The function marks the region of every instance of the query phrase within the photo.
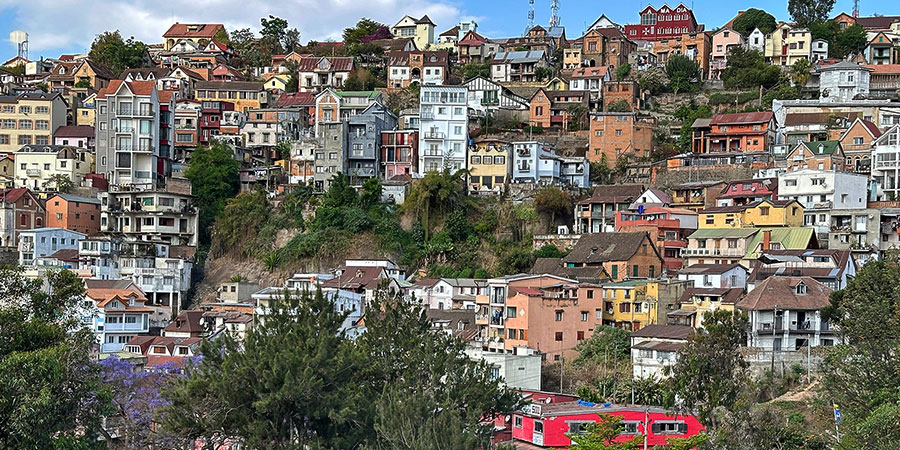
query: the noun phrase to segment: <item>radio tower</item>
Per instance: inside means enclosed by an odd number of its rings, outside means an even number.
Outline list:
[[[534,19],[535,13],[534,6],[535,0],[529,0],[529,4],[528,21],[525,31],[522,35],[527,35],[530,30],[534,27]]]
[[[549,26],[552,28],[554,27],[558,27],[560,24],[559,12],[560,0],[551,0],[550,7],[551,11],[550,22]]]
[[[859,0],[854,0],[853,3],[853,8],[852,15],[855,19],[856,18],[859,16]]]

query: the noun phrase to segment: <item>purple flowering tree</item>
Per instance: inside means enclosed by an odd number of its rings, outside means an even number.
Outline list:
[[[168,448],[180,446],[185,443],[174,437],[159,432],[159,428],[156,424],[157,411],[170,403],[162,396],[162,390],[171,379],[182,376],[180,368],[172,363],[155,367],[150,370],[140,370],[128,362],[113,356],[99,362],[101,369],[101,379],[109,391],[113,410],[106,423],[108,433],[117,438],[116,448],[136,449],[157,446]]]
[[[393,37],[389,29],[385,26],[381,24],[373,34],[368,36],[361,39],[361,42],[366,43],[370,42],[374,40],[383,39],[389,39]]]

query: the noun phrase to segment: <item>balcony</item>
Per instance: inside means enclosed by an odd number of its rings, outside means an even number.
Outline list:
[[[499,99],[482,99],[481,101],[481,105],[484,106],[498,106],[499,104]]]
[[[373,168],[350,168],[350,176],[365,177],[374,177],[376,174],[376,170]]]
[[[40,177],[42,172],[41,169],[26,169],[26,175],[29,177]]]
[[[433,119],[436,117],[435,116],[434,112],[420,112],[420,119]]]
[[[875,169],[890,168],[896,168],[900,167],[900,160],[885,160],[881,161],[877,160],[875,162]]]
[[[135,129],[134,127],[115,127],[115,133],[118,134],[130,134],[134,133]]]
[[[443,140],[445,137],[445,133],[441,132],[425,132],[427,133],[423,133],[423,139],[428,140]]]
[[[32,242],[19,242],[19,243],[18,247],[19,251],[25,252],[33,250],[34,246]]]
[[[109,332],[136,332],[140,333],[143,332],[145,333],[149,331],[147,326],[141,323],[108,323],[108,322],[104,324],[104,331]]]
[[[143,144],[138,146],[134,147],[134,151],[136,152],[145,153],[153,153],[155,150],[155,146],[147,144]]]

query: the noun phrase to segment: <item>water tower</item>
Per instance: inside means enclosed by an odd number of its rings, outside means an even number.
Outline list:
[[[24,59],[28,60],[28,35],[26,32],[19,30],[15,30],[10,33],[10,41],[17,46],[17,56]]]

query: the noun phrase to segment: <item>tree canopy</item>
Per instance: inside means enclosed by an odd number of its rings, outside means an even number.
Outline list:
[[[760,86],[769,87],[773,86],[780,81],[782,74],[779,67],[766,63],[759,51],[745,49],[739,46],[735,46],[730,51],[727,61],[727,68],[720,74],[726,88],[756,88]]]
[[[696,87],[700,74],[700,69],[697,63],[685,55],[678,54],[669,58],[665,66],[665,71],[669,81],[669,88],[676,94],[680,91],[689,91]]]
[[[365,41],[368,37],[375,35],[381,27],[385,27],[385,25],[381,23],[364,17],[361,19],[352,27],[345,28],[343,32],[343,41],[345,45],[358,44]]]
[[[147,45],[130,37],[125,41],[118,30],[112,32],[108,31],[97,35],[92,44],[88,55],[91,61],[108,67],[116,77],[129,68],[145,67],[148,63]]]
[[[805,28],[814,23],[823,23],[828,21],[830,13],[834,6],[835,0],[788,0],[788,12],[799,27]]]
[[[192,182],[192,192],[195,197],[195,204],[199,209],[200,241],[205,244],[210,243],[211,227],[215,218],[224,210],[226,200],[235,196],[239,189],[240,183],[238,171],[241,163],[234,159],[233,151],[229,144],[217,141],[209,146],[201,146],[192,151],[189,168],[185,172],[185,177]]]
[[[732,29],[737,32],[746,37],[756,28],[766,35],[770,34],[775,28],[777,24],[774,16],[763,10],[753,8],[749,8],[737,17],[732,24]]]

